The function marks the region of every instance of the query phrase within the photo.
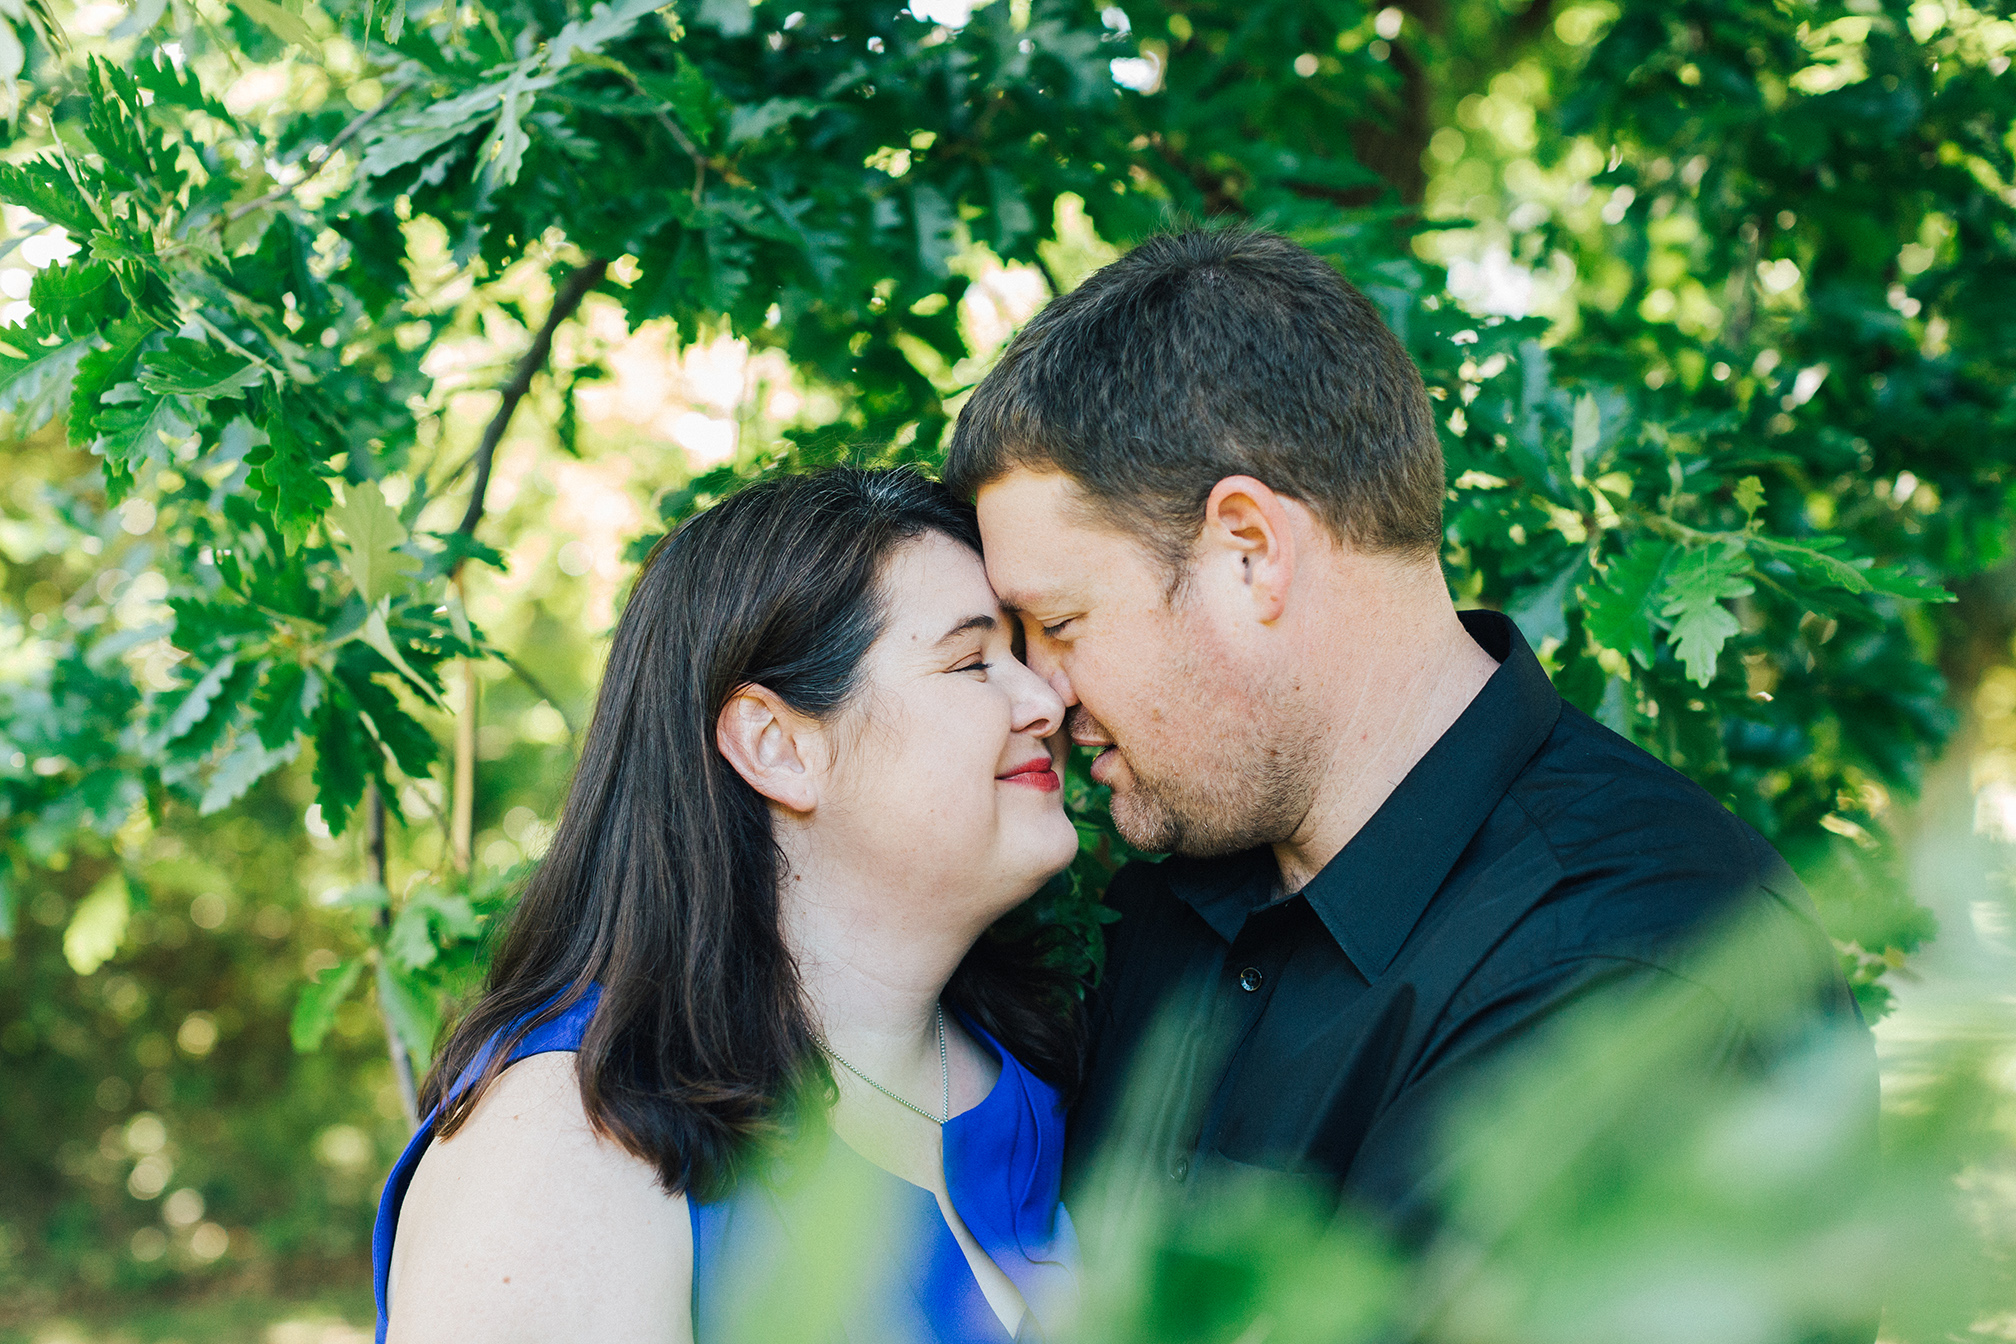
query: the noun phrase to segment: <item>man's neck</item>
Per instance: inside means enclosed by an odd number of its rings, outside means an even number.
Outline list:
[[[1352,649],[1347,679],[1323,683],[1313,711],[1325,739],[1319,751],[1319,781],[1309,811],[1293,836],[1273,847],[1285,894],[1300,890],[1355,836],[1474,699],[1499,666],[1466,632],[1443,591],[1438,569],[1405,580],[1353,623],[1357,629],[1332,646]],[[1381,632],[1368,639],[1366,629]]]

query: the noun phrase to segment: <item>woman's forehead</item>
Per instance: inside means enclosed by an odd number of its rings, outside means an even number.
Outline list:
[[[974,618],[983,616],[999,622],[1002,610],[987,580],[981,558],[966,545],[934,532],[905,545],[892,557],[883,577],[887,633],[910,642],[936,643],[963,624],[971,626]]]

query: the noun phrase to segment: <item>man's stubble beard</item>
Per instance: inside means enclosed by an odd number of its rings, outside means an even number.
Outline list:
[[[1252,725],[1242,741],[1217,761],[1195,753],[1188,768],[1162,768],[1118,744],[1131,776],[1131,787],[1113,794],[1110,810],[1116,828],[1129,845],[1145,851],[1206,858],[1289,841],[1307,816],[1317,774],[1311,735],[1279,722],[1267,726]]]

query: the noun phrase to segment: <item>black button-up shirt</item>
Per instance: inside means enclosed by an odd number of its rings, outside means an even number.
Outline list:
[[[1433,1216],[1427,1173],[1435,1119],[1469,1079],[1566,1007],[1602,990],[1674,981],[1701,935],[1740,913],[1768,938],[1770,969],[1814,986],[1809,1017],[1859,1025],[1860,1017],[1806,893],[1770,845],[1697,785],[1562,701],[1513,623],[1495,612],[1463,612],[1466,629],[1501,665],[1471,704],[1365,825],[1302,891],[1282,901],[1271,851],[1130,865],[1115,877],[1106,899],[1122,916],[1109,930],[1106,975],[1090,999],[1091,1065],[1067,1144],[1067,1191],[1090,1177],[1097,1152],[1123,1184],[1195,1182],[1216,1170],[1246,1166],[1309,1175],[1406,1227]],[[1702,984],[1732,1067],[1767,1059],[1784,1024],[1750,1021],[1740,995]],[[1104,1138],[1125,1130],[1125,1152],[1099,1152]],[[1868,1124],[1874,1126],[1873,1049]]]

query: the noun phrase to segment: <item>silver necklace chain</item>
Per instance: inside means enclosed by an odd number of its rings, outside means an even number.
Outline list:
[[[931,1122],[942,1126],[950,1120],[949,1055],[942,1003],[936,1009],[937,1030],[943,1087],[943,1115],[934,1116],[896,1093],[878,1083],[833,1050],[822,1037],[814,1032],[812,1039],[822,1052],[873,1089]]]

